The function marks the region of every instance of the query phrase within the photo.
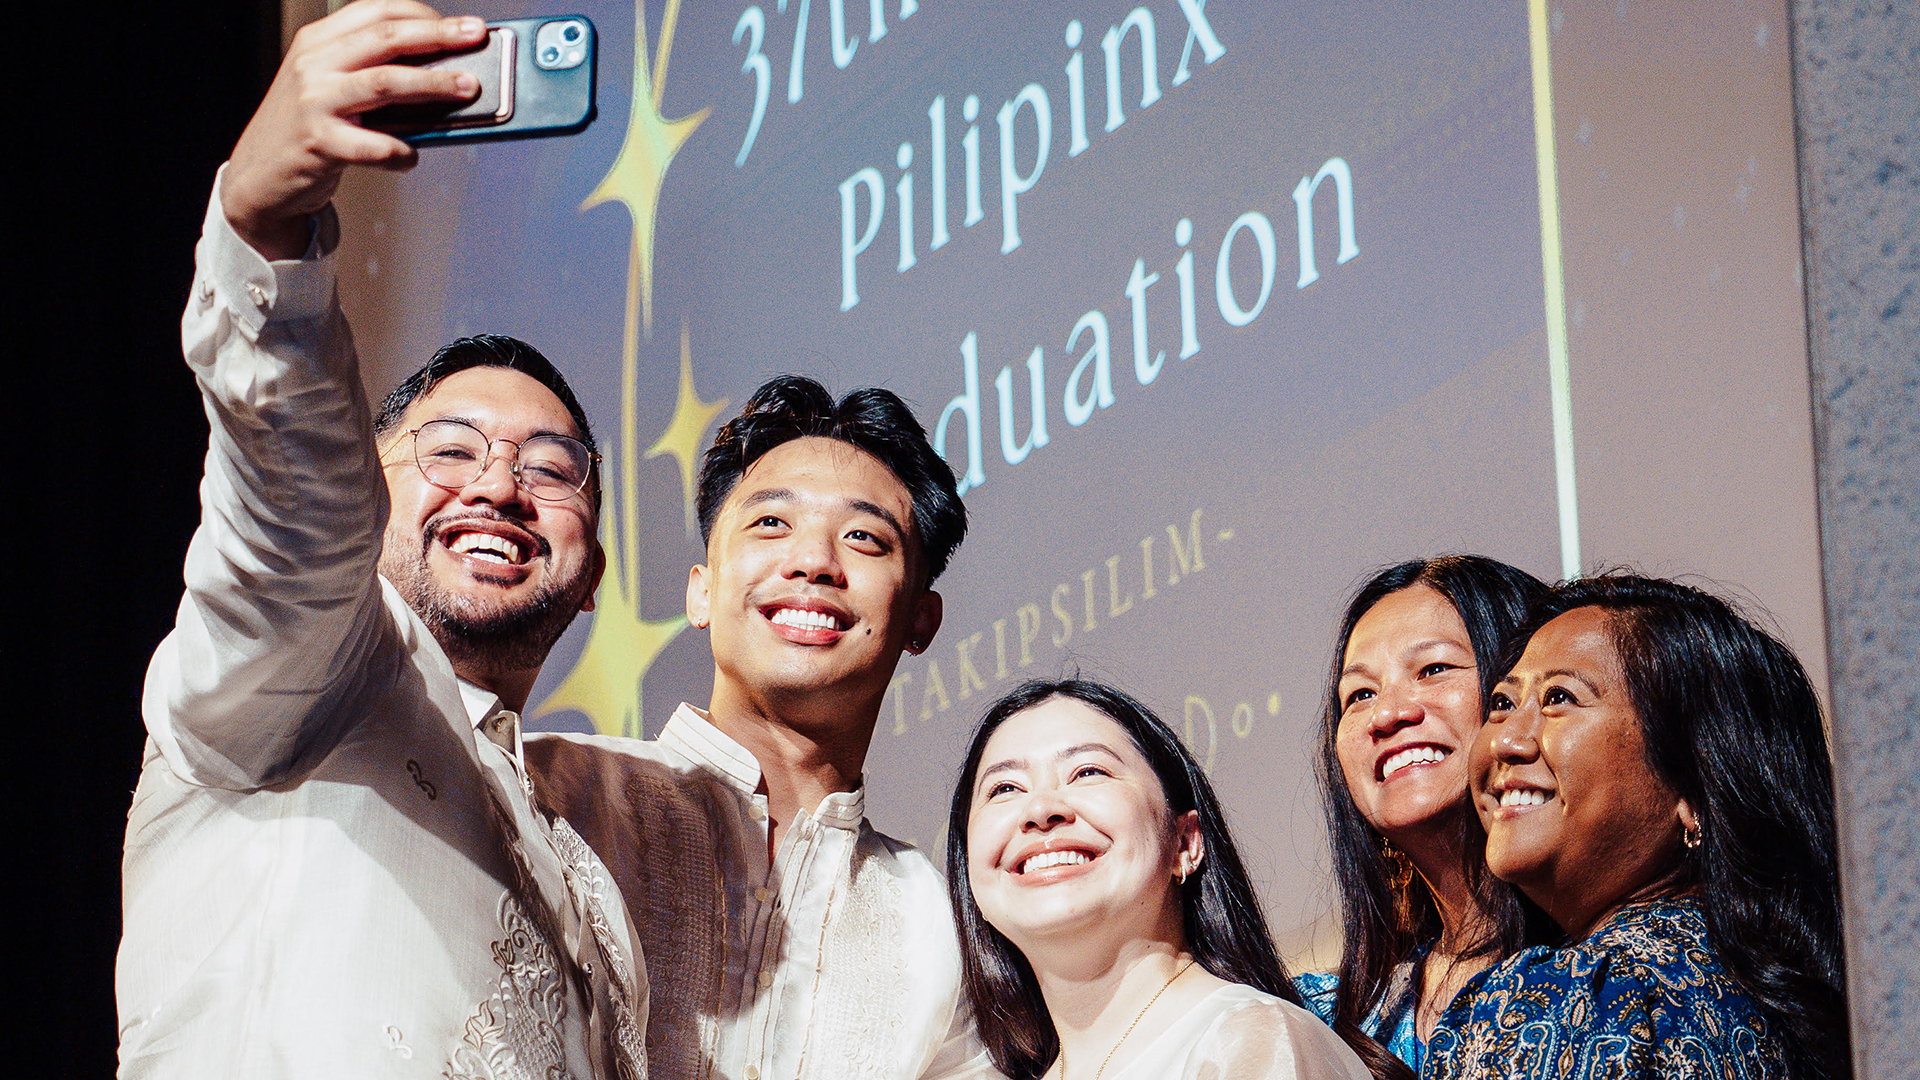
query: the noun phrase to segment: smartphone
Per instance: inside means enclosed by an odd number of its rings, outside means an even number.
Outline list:
[[[364,127],[393,134],[416,146],[565,135],[581,131],[595,118],[596,30],[585,16],[567,15],[490,22],[486,39],[469,50],[414,59],[411,63],[430,68],[470,72],[480,80],[480,94],[466,105],[436,104],[391,105],[361,115]]]

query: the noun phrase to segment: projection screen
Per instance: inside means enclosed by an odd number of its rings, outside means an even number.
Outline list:
[[[401,374],[450,337],[490,330],[534,341],[569,374],[596,423],[607,459],[603,537],[611,563],[596,606],[560,643],[529,708],[531,727],[652,736],[679,700],[704,703],[711,685],[706,640],[681,615],[687,568],[703,558],[692,511],[693,473],[715,426],[773,373],[810,373],[837,390],[884,385],[909,400],[960,477],[973,530],[943,579],[946,623],[926,655],[903,659],[883,709],[866,770],[870,815],[881,830],[935,848],[962,741],[987,702],[1024,678],[1081,672],[1136,692],[1181,730],[1220,788],[1289,956],[1330,960],[1324,841],[1310,755],[1340,602],[1363,575],[1390,561],[1448,551],[1481,551],[1550,579],[1579,565],[1555,208],[1545,4],[1187,1],[1058,5],[907,0],[777,0],[725,3],[577,3],[599,30],[599,119],[576,137],[428,151],[413,175],[356,177],[341,199],[348,230],[343,288],[360,340]],[[465,6],[499,19],[543,12],[503,2]]]

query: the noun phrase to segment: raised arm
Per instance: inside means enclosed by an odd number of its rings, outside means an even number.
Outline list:
[[[359,163],[405,169],[415,160],[406,144],[356,125],[358,114],[388,102],[471,97],[452,75],[392,64],[398,58],[472,42],[485,32],[477,20],[447,20],[408,0],[364,0],[302,30],[216,185],[196,254],[196,276],[182,325],[184,353],[200,387],[211,428],[200,521],[185,566],[186,591],[175,626],[150,666],[143,709],[150,733],[176,773],[193,782],[242,790],[292,778],[337,742],[352,711],[329,707],[381,672],[376,645],[393,634],[375,574],[387,499],[349,330],[335,300],[332,251],[337,231],[328,201],[346,167]]]
[[[417,163],[417,153],[399,138],[360,127],[358,116],[390,103],[469,100],[479,89],[473,76],[394,63],[411,56],[447,51],[479,41],[485,34],[484,22],[474,17],[439,17],[433,9],[413,0],[360,0],[298,31],[271,87],[235,147],[222,185],[220,202],[233,229],[266,260],[297,260],[309,247],[309,219],[328,205],[345,169],[353,164],[405,171]]]

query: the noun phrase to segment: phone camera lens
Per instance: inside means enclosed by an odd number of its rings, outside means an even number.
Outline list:
[[[591,46],[591,24],[580,18],[567,18],[548,21],[539,27],[535,37],[534,62],[540,69],[548,71],[562,71],[574,69],[586,62]]]

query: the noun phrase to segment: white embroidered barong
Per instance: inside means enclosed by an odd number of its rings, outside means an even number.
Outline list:
[[[636,914],[654,992],[646,1046],[654,1080],[911,1080],[918,1077],[995,1076],[961,1003],[958,946],[944,881],[921,852],[876,832],[865,820],[862,791],[833,794],[789,825],[776,858],[769,863],[766,802],[756,759],[690,707],[682,704],[655,741],[565,734],[529,734],[526,754],[539,791],[600,852]]]
[[[644,1078],[645,977],[624,905],[602,866],[569,827],[536,814],[527,796],[514,718],[493,695],[461,682],[423,623],[376,571],[388,501],[350,335],[334,295],[333,257],[268,264],[227,225],[216,185],[199,248],[182,340],[211,422],[200,525],[189,547],[179,619],[150,664],[142,709],[150,737],[128,824],[123,880],[125,922],[116,975],[122,1078],[620,1078]]]

